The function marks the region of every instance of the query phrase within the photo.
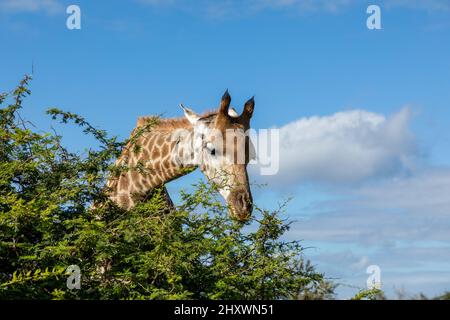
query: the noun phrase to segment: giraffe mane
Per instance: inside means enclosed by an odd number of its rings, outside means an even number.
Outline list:
[[[160,118],[153,116],[142,116],[138,118],[136,127],[141,127],[148,123],[148,121],[157,119],[157,123],[155,125],[152,129],[166,130],[170,130],[186,128],[190,127],[190,123],[185,117],[175,118]],[[207,111],[200,116],[200,120],[208,121],[212,121],[217,115],[217,111]]]

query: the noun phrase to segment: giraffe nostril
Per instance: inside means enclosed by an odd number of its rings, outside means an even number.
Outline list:
[[[252,208],[252,203],[251,205],[250,197],[246,194],[242,194],[239,196],[238,203],[238,204],[244,212],[251,212]]]

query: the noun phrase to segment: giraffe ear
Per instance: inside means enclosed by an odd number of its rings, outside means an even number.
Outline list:
[[[244,109],[240,117],[241,117],[242,120],[246,121],[250,121],[251,118],[253,114],[255,104],[254,97],[253,97],[247,101],[244,106]]]
[[[185,116],[192,125],[195,125],[200,118],[200,116],[190,109],[186,107],[182,104],[180,104],[180,106],[184,112],[184,114]]]
[[[219,108],[219,114],[221,114],[226,117],[228,117],[228,112],[231,100],[231,96],[229,94],[228,90],[226,90],[222,97],[221,102]]]

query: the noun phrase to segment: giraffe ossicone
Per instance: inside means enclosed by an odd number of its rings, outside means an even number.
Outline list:
[[[245,222],[250,216],[253,208],[251,191],[248,179],[247,166],[252,156],[252,148],[248,133],[255,103],[253,97],[244,104],[243,112],[239,115],[234,108],[230,107],[231,98],[227,90],[222,97],[218,110],[201,115],[180,104],[185,117],[177,119],[161,119],[147,131],[141,134],[133,143],[141,146],[135,150],[130,142],[123,150],[121,155],[117,160],[116,165],[127,166],[129,170],[121,173],[118,177],[111,177],[107,183],[110,199],[122,208],[129,209],[156,188],[163,187],[168,200],[171,205],[171,201],[164,187],[165,183],[182,176],[198,168],[204,173],[210,183],[215,185],[227,204],[232,218]],[[140,117],[132,134],[149,122],[150,117]]]

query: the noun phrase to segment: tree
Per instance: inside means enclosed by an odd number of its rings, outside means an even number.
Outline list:
[[[124,146],[136,137],[122,142],[93,126],[80,116],[55,109],[47,111],[53,118],[65,123],[72,122],[96,138],[100,146],[96,149],[90,148],[86,156],[71,152],[62,145],[60,134],[34,132],[20,114],[24,98],[30,94],[29,85],[30,77],[26,76],[14,91],[0,95],[0,214],[0,299],[272,299],[322,298],[333,296],[333,288],[302,256],[303,249],[298,241],[282,241],[283,234],[289,229],[290,223],[281,218],[283,207],[273,212],[257,208],[253,219],[244,225],[228,218],[225,208],[219,200],[213,187],[200,182],[192,193],[181,192],[181,204],[174,210],[168,211],[161,193],[156,190],[151,198],[128,211],[122,210],[109,201],[105,195],[105,180],[109,174],[117,174],[128,169],[115,167],[113,162]],[[69,289],[66,285],[66,270],[71,265],[79,266],[81,273],[81,289]],[[150,122],[137,135],[151,129],[154,122]],[[95,209],[89,209],[93,201],[103,204]]]

